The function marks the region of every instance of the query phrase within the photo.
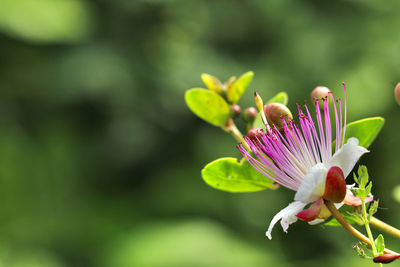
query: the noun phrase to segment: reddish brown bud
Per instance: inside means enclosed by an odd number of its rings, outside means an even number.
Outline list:
[[[315,99],[329,98],[327,99],[330,100],[329,93],[331,92],[329,88],[322,86],[317,86],[311,93],[311,100],[313,103]]]
[[[271,103],[264,106],[264,112],[267,118],[267,120],[270,125],[275,125],[280,131],[283,127],[283,123],[282,120],[285,119],[287,123],[289,119],[293,119],[292,115],[289,109],[284,105],[280,103]]]
[[[384,254],[379,256],[378,256],[373,259],[374,262],[377,263],[389,263],[399,258],[400,258],[400,254],[396,255],[390,254]]]
[[[259,136],[263,131],[262,129],[258,128],[254,128],[249,130],[246,136],[247,137],[251,140],[253,141],[257,140],[257,136]]]
[[[346,185],[345,178],[343,172],[340,167],[334,166],[328,170],[328,171],[326,179],[324,195],[323,196],[324,199],[331,201],[335,203],[339,203],[343,201],[346,195]]]
[[[245,110],[243,114],[243,117],[246,122],[250,122],[250,123],[254,121],[254,120],[257,116],[258,115],[258,111],[253,107],[250,107],[246,109]]]
[[[238,105],[232,105],[230,108],[230,113],[232,117],[236,117],[240,115],[241,113],[241,107]]]
[[[395,98],[398,104],[400,105],[400,82],[396,85],[394,93],[395,94]]]

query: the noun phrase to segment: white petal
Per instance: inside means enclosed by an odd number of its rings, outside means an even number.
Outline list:
[[[297,221],[297,217],[295,215],[304,209],[304,207],[308,204],[297,201],[290,203],[287,207],[283,209],[278,213],[274,216],[270,224],[267,233],[266,231],[266,236],[270,239],[272,239],[271,233],[274,226],[280,219],[281,221],[281,225],[285,233],[286,232],[287,234],[287,230],[289,226],[289,225]]]
[[[333,156],[327,167],[329,168],[333,166],[337,166],[341,168],[344,174],[345,178],[349,175],[351,171],[361,156],[369,151],[365,148],[357,145],[359,142],[357,138],[352,137],[347,140],[347,143],[342,146]]]
[[[316,200],[324,194],[327,171],[326,167],[321,163],[319,163],[312,167],[309,171],[305,176],[301,184],[296,193],[295,197],[295,201],[300,201],[304,203],[310,203]]]
[[[308,223],[308,224],[313,225],[315,225],[321,223],[325,221],[324,219],[318,219],[318,218],[313,220],[309,222]]]
[[[339,202],[341,203],[334,203],[334,204],[336,208],[336,209],[340,209],[345,203],[343,202]]]
[[[362,203],[361,199],[358,197],[354,196],[354,195],[351,190],[352,189],[357,189],[359,188],[355,187],[355,184],[351,184],[353,185],[347,185],[347,189],[345,198],[343,202],[341,203],[343,203],[350,206],[354,206],[356,207],[361,205]],[[373,201],[373,195],[371,194],[370,193],[366,199],[365,198],[365,203],[367,203]]]

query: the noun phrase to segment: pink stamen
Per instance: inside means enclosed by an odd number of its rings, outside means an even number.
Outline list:
[[[342,85],[343,83],[344,91],[344,96],[345,100],[344,105],[345,110],[344,113],[344,120],[343,129],[342,142],[342,146],[344,143],[346,130],[346,126],[347,110],[347,92],[345,83],[343,81]]]
[[[323,98],[323,116],[317,99],[315,101],[316,117],[318,126],[315,125],[309,110],[304,104],[305,111],[298,105],[298,114],[299,122],[298,126],[293,120],[288,120],[282,117],[283,133],[279,131],[275,126],[269,128],[266,132],[262,131],[251,139],[245,136],[245,140],[255,156],[252,156],[241,144],[237,145],[241,153],[256,170],[275,182],[290,189],[297,191],[305,176],[312,167],[319,163],[328,163],[332,156],[332,130],[328,98]],[[338,151],[344,143],[347,111],[346,87],[343,83],[345,90],[345,101],[344,122],[342,111],[341,100],[337,99],[339,107],[339,114],[333,94],[330,92],[330,96],[333,101],[335,121],[335,136],[336,142],[335,151]]]

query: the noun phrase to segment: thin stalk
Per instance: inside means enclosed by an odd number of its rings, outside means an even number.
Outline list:
[[[334,204],[330,201],[325,200],[325,204],[329,210],[332,214],[332,215],[345,229],[361,241],[365,243],[366,243],[372,247],[371,241],[364,235],[361,233],[350,224],[348,223],[337,209]],[[384,252],[387,254],[398,255],[399,253],[393,251],[386,248],[385,248]]]
[[[223,129],[231,134],[237,142],[242,143],[243,147],[248,151],[251,152],[251,150],[247,143],[244,139],[242,134],[235,124],[231,117],[227,123],[224,127],[222,127]]]
[[[371,245],[374,257],[378,256],[377,250],[375,245],[373,236],[370,228],[369,225],[368,217],[366,209],[365,200],[366,199],[361,199],[362,201],[362,213],[364,221],[364,225],[368,236],[370,241],[371,241]]]
[[[366,208],[365,202],[365,198],[361,198],[362,202],[362,214],[364,222],[364,225],[369,238],[372,249],[372,250],[374,257],[375,257],[379,256],[377,251],[373,236],[371,230],[369,226],[369,222],[367,213]],[[379,267],[383,267],[382,263],[379,263]]]
[[[379,229],[395,237],[400,238],[400,230],[380,220],[375,217],[372,216],[370,221],[370,225]]]

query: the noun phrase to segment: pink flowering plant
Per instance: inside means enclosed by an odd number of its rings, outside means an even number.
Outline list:
[[[328,88],[319,86],[314,89],[311,94],[312,107],[297,105],[298,119],[294,119],[291,110],[287,107],[288,95],[281,91],[265,104],[258,92],[254,94],[255,106],[244,110],[237,104],[254,76],[253,72],[247,72],[238,78],[232,77],[225,83],[208,74],[202,74],[202,80],[208,89],[198,88],[189,89],[185,95],[185,100],[189,108],[199,117],[209,123],[222,129],[236,139],[238,143],[237,148],[244,157],[240,160],[233,158],[221,158],[207,164],[200,173],[207,184],[217,189],[229,192],[253,192],[266,189],[276,189],[282,186],[295,192],[293,201],[283,208],[272,218],[265,234],[271,240],[274,227],[279,221],[284,232],[288,231],[289,226],[299,220],[304,221],[311,225],[321,224],[330,225],[341,225],[360,241],[354,248],[359,255],[380,264],[391,262],[399,258],[399,254],[385,247],[383,235],[379,234],[374,240],[370,225],[381,231],[400,238],[400,231],[373,216],[378,208],[378,202],[371,192],[372,186],[366,166],[360,166],[357,172],[353,174],[355,184],[346,184],[346,178],[350,176],[356,164],[363,155],[370,152],[368,148],[382,129],[384,122],[382,117],[367,118],[347,124],[347,89],[343,82],[344,100],[336,98]],[[247,126],[244,136],[234,122],[242,118]],[[365,227],[366,235],[358,231],[352,224],[358,224]],[[400,91],[396,86],[395,95]]]

